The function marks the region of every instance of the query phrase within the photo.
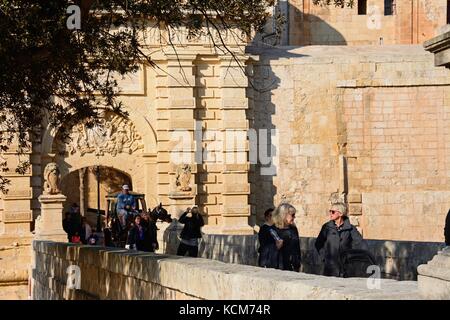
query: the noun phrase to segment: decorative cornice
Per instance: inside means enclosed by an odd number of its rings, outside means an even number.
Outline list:
[[[450,30],[449,32],[450,26],[446,25],[448,26],[443,33],[425,42],[424,43],[424,48],[435,55],[435,66],[443,66],[450,67]]]

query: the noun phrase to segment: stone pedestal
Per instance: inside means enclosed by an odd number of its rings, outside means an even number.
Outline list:
[[[169,192],[170,206],[170,214],[171,214],[173,218],[177,218],[178,219],[186,209],[186,208],[190,207],[192,208],[195,204],[195,197],[192,193],[188,192],[171,192],[170,194]]]
[[[450,247],[446,247],[436,255],[426,264],[418,266],[418,286],[421,297],[428,299],[439,299],[450,300]]]
[[[63,205],[66,200],[65,196],[61,194],[57,194],[53,195],[42,195],[39,197],[39,201],[41,204],[41,214],[36,221],[36,231],[35,235],[37,240],[48,240],[60,242],[67,242],[67,235],[62,226],[63,214]]]

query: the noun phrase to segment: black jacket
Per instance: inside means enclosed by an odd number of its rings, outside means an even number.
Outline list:
[[[445,242],[447,246],[450,246],[450,209],[449,211],[446,218],[444,233],[445,238]]]
[[[154,252],[154,251],[156,249],[160,248],[157,240],[157,229],[158,231],[156,224],[152,221],[147,221],[145,219],[141,220],[141,222],[142,226],[143,225],[146,230],[146,237],[145,250],[142,251]],[[155,244],[155,249],[154,248],[152,244]]]
[[[186,240],[200,238],[202,237],[201,232],[201,228],[204,224],[203,218],[200,214],[194,215],[191,217],[187,217],[187,212],[184,212],[179,219],[180,224],[181,223],[185,225],[180,235],[181,238]]]
[[[143,225],[141,223],[141,233],[139,232],[139,228],[137,225],[133,225],[130,230],[129,230],[126,244],[129,245],[135,245],[135,248],[140,251],[148,251],[148,245],[149,241],[148,236],[148,232],[147,228]]]
[[[278,268],[278,258],[279,254],[275,241],[274,237],[271,235],[270,230],[273,229],[273,231],[275,227],[264,224],[260,229],[258,234],[259,244],[259,250],[258,248],[259,256],[259,261],[258,263],[260,267],[273,268]]]
[[[277,269],[295,271],[299,272],[300,266],[300,242],[298,230],[295,226],[292,225],[284,229],[274,228],[278,235],[283,241],[283,245],[279,251],[278,260],[278,264]]]
[[[81,222],[78,221],[78,219],[70,217],[72,218],[68,219],[68,218],[63,219],[63,223],[62,221],[64,231],[67,233],[68,237],[68,241],[71,242],[71,239],[74,234],[77,233],[80,235],[80,239],[83,231],[81,226]]]
[[[367,250],[367,246],[363,240],[361,235],[355,227],[351,225],[347,217],[339,230],[337,228],[333,220],[324,224],[316,240],[315,246],[319,254],[321,249],[324,249],[324,260],[325,266],[324,271],[324,275],[329,276],[343,277],[345,272],[344,267],[341,261],[341,254],[345,251],[351,249],[360,249]]]

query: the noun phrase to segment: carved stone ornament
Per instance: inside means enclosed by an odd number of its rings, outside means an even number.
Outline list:
[[[85,123],[81,123],[73,127],[67,147],[63,142],[60,146],[60,150],[68,150],[69,154],[73,154],[78,153],[82,156],[89,153],[93,153],[97,156],[102,156],[105,154],[115,156],[120,153],[124,153],[131,154],[139,150],[144,148],[142,137],[138,133],[133,123],[125,118],[113,113],[107,113],[101,118],[99,124],[93,127],[87,127]]]
[[[191,171],[191,166],[187,164],[183,164],[179,166],[178,167],[176,173],[176,182],[177,190],[180,191],[190,191],[193,189],[190,187]]]
[[[331,193],[329,200],[331,206],[332,205],[338,203],[346,203],[346,197],[345,193],[341,193],[339,191]]]
[[[57,164],[55,162],[51,162],[46,165],[44,172],[44,194],[49,195],[56,194],[60,194],[61,192],[59,187],[61,178],[60,171]]]

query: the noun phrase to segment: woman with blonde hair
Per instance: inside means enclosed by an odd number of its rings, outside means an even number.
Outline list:
[[[300,243],[299,234],[294,222],[296,210],[293,206],[287,203],[283,203],[277,207],[273,215],[274,228],[279,237],[282,239],[282,244],[279,253],[278,264],[277,269],[296,271],[298,272],[300,268]]]

